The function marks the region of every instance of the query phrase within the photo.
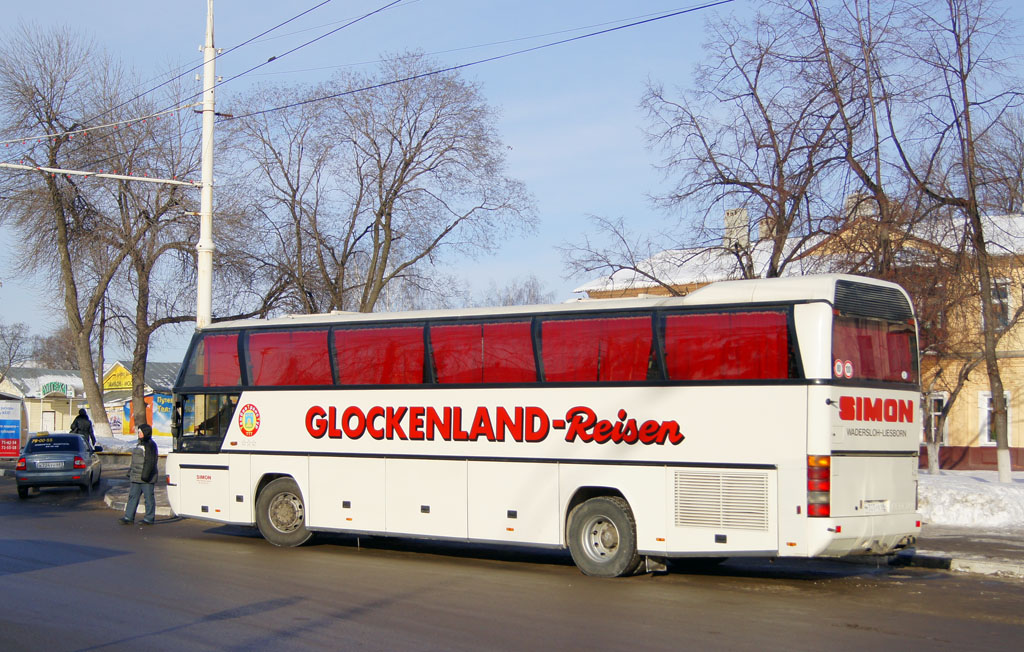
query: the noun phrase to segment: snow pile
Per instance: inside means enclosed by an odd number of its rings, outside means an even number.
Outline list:
[[[114,435],[111,437],[97,437],[96,444],[103,447],[103,453],[130,453],[135,446],[138,440],[136,436],[132,435]],[[172,437],[168,436],[153,435],[153,441],[157,444],[159,453],[163,455],[171,452],[172,446]]]
[[[931,475],[923,471],[919,473],[919,510],[926,524],[957,526],[1008,528],[1024,528],[1024,472],[1012,473],[1012,484],[999,484],[997,471],[943,471],[936,475]]]

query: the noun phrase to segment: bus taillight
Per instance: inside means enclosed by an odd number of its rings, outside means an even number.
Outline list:
[[[811,517],[830,517],[830,482],[831,460],[830,456],[824,456],[808,455],[807,460],[807,515]]]

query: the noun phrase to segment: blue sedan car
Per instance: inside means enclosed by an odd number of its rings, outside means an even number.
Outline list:
[[[16,465],[15,472],[19,498],[23,499],[27,497],[30,488],[49,486],[78,486],[82,492],[87,492],[100,482],[102,470],[102,463],[97,453],[103,451],[101,446],[92,447],[80,434],[63,433],[36,436],[29,439]]]

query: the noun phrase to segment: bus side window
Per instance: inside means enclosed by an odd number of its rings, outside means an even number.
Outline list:
[[[183,452],[215,452],[219,450],[230,425],[239,396],[235,394],[184,395],[181,402],[180,434],[175,445],[176,449]]]

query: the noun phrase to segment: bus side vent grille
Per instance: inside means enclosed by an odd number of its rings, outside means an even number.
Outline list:
[[[680,527],[712,527],[767,531],[769,523],[768,475],[764,473],[728,473],[693,471],[676,471],[674,480],[675,500],[675,526]]]
[[[912,309],[903,294],[895,288],[870,285],[843,280],[838,280],[836,286],[835,307],[845,314],[886,319],[892,321],[905,322],[913,317]]]

